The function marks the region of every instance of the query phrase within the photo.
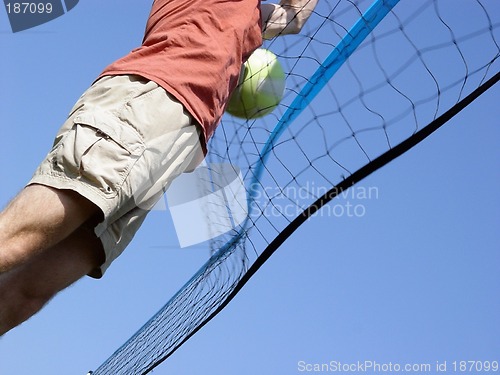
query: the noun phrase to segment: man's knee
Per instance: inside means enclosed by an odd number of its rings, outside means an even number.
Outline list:
[[[51,293],[43,292],[35,289],[21,288],[17,290],[17,294],[13,297],[18,303],[16,306],[18,317],[19,315],[20,320],[18,324],[26,320],[42,309],[42,308],[56,293],[55,291]]]
[[[98,268],[104,260],[104,255],[101,242],[89,228],[82,226],[67,238],[53,247],[41,253],[24,264],[0,275],[0,335],[26,320],[40,310],[55,294],[69,286],[94,269]]]
[[[14,327],[22,323],[38,312],[57,292],[43,287],[40,283],[35,283],[30,276],[20,274],[13,273],[4,275],[0,280],[0,300],[2,303],[0,318],[0,335],[2,335]]]

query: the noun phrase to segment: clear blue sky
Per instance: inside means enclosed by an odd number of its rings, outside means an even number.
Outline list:
[[[364,217],[318,217],[309,221],[272,257],[226,309],[153,373],[156,374],[198,375],[205,374],[300,374],[299,361],[310,363],[373,361],[380,363],[442,363],[463,360],[500,360],[500,168],[500,86],[496,86],[426,141],[362,182],[360,186],[377,188],[378,196],[353,202],[364,205]],[[67,15],[39,27],[12,35],[4,10],[0,11],[1,70],[0,109],[1,142],[0,155],[0,205],[4,205],[22,188],[51,145],[54,135],[75,101],[105,66],[140,43],[150,5],[149,1],[83,1]],[[100,281],[87,278],[57,296],[41,313],[0,340],[0,374],[84,375],[102,362],[172,296],[209,256],[206,248],[179,249],[166,212],[153,212],[131,246]]]

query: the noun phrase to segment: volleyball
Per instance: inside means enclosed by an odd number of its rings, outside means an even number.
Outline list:
[[[285,75],[282,67],[275,54],[266,49],[257,49],[243,65],[238,84],[231,96],[226,109],[228,113],[234,116],[247,119],[252,119],[264,116],[272,112],[280,102],[283,96],[285,87]]]

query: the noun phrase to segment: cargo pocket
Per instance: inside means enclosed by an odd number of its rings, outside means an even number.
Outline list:
[[[63,137],[54,150],[54,165],[64,170],[67,176],[82,180],[99,189],[110,197],[117,195],[133,166],[143,153],[145,148],[144,142],[136,130],[125,124],[119,122],[109,113],[82,114],[75,116],[73,128]]]

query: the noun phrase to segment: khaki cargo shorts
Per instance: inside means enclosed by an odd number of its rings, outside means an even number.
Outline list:
[[[118,257],[130,242],[151,209],[175,177],[184,172],[190,170],[203,153],[200,142],[199,130],[193,119],[180,103],[156,83],[134,75],[105,76],[93,84],[80,98],[56,136],[53,148],[35,172],[30,184],[36,183],[60,189],[69,189],[77,192],[98,206],[102,211],[104,220],[95,227],[95,232],[102,242],[106,258],[100,269],[90,274],[94,277],[101,277],[112,261]]]

